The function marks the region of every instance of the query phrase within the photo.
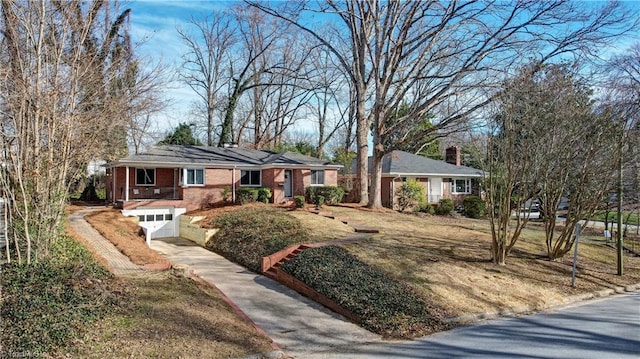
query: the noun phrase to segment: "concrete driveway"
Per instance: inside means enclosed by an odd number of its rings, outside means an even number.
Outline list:
[[[151,248],[163,254],[174,264],[185,264],[198,275],[216,286],[244,312],[248,317],[265,331],[282,349],[295,358],[306,358],[315,353],[330,352],[341,352],[353,347],[381,341],[380,337],[350,322],[343,317],[333,312],[290,289],[270,279],[252,272],[236,264],[185,239],[173,238],[171,239],[155,239],[151,241]]]
[[[153,239],[151,247],[169,258],[172,263],[189,266],[197,275],[215,285],[274,340],[285,352],[295,358],[508,358],[637,358],[640,354],[640,292],[584,303],[552,312],[514,318],[503,318],[467,327],[460,328],[411,341],[388,341],[359,327],[311,300],[268,278],[251,272],[185,239]]]

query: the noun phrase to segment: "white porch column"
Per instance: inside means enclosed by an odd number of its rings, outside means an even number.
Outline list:
[[[128,201],[129,201],[129,175],[129,166],[126,166],[125,169],[125,202]]]
[[[111,168],[112,182],[112,188],[111,197],[112,203],[116,204],[116,177],[116,171],[117,167],[113,167]]]
[[[236,166],[234,166],[232,170],[232,203],[235,204],[236,198]]]

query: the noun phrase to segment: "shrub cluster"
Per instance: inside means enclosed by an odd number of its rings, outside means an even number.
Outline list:
[[[0,307],[0,341],[5,351],[18,353],[27,350],[37,356],[44,353],[53,353],[66,347],[82,335],[87,325],[113,309],[117,302],[117,296],[105,288],[105,281],[111,275],[97,264],[89,252],[80,244],[68,237],[62,237],[53,243],[50,258],[29,265],[5,264],[1,266],[0,286],[2,290],[2,299]]]
[[[433,214],[435,213],[434,209],[432,205],[426,201],[419,203],[414,209],[414,211],[419,212],[431,214]]]
[[[425,188],[419,183],[414,179],[409,179],[401,185],[397,192],[398,200],[398,204],[401,212],[403,212],[407,209],[416,209],[416,207],[426,202]]]
[[[476,196],[469,196],[464,199],[463,202],[464,213],[466,217],[473,218],[483,218],[486,214],[486,204],[480,197]]]
[[[435,209],[435,213],[439,215],[448,215],[452,213],[454,211],[455,207],[452,199],[450,198],[444,198],[439,201],[439,202],[436,208]]]
[[[440,320],[430,314],[430,306],[409,287],[395,280],[384,273],[362,262],[343,248],[334,246],[326,246],[307,250],[283,264],[282,269],[336,302],[362,319],[361,326],[373,332],[392,337],[403,337],[424,335],[432,328],[440,326]]]
[[[306,193],[305,193],[307,202],[310,203],[317,204],[317,197],[321,196],[324,197],[324,203],[331,205],[339,204],[342,200],[344,195],[344,189],[338,186],[311,186],[306,188]]]
[[[268,203],[272,196],[271,189],[264,187],[242,187],[236,190],[236,201],[241,204],[244,204],[256,202]]]
[[[229,259],[246,267],[255,272],[260,272],[261,258],[281,250],[292,244],[303,242],[308,236],[308,232],[301,224],[299,220],[280,209],[272,208],[249,208],[226,213],[217,217],[211,222],[212,226],[220,229],[210,241],[206,243],[206,247],[224,256]]]
[[[305,197],[300,195],[295,195],[297,196],[294,196],[295,207],[298,208],[303,208],[305,203]]]

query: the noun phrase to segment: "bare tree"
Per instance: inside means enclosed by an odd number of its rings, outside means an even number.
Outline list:
[[[624,121],[625,133],[622,139],[624,151],[623,155],[623,181],[624,203],[631,213],[632,209],[640,210],[640,172],[640,44],[634,44],[627,52],[614,58],[611,62],[610,67],[611,73],[609,87],[605,101],[610,106],[615,108]]]
[[[313,94],[313,85],[310,80],[311,73],[319,70],[311,69],[309,60],[312,47],[303,38],[294,33],[282,35],[272,46],[270,51],[265,53],[260,60],[253,65],[255,73],[260,73],[251,92],[251,116],[247,118],[242,129],[246,128],[252,130],[252,143],[257,148],[267,148],[276,146],[282,143],[285,132],[298,120],[305,117],[307,106]],[[257,68],[269,69],[261,72]]]
[[[366,138],[371,124],[373,139],[373,163],[369,207],[381,206],[380,185],[382,156],[390,150],[388,136],[399,136],[398,146],[435,133],[441,135],[466,128],[465,121],[492,101],[492,95],[486,96],[486,88],[496,88],[504,71],[534,56],[541,64],[559,55],[582,52],[591,52],[593,47],[629,29],[634,14],[622,12],[619,3],[611,2],[599,8],[582,6],[570,1],[521,2],[467,1],[436,2],[418,1],[396,1],[382,2],[371,0],[340,2],[328,1],[327,5],[307,6],[276,9],[254,2],[250,4],[274,16],[284,19],[315,36],[319,42],[331,49],[349,74],[356,93],[356,117],[358,121],[358,173],[362,198],[367,195]],[[344,40],[351,45],[351,52],[346,55],[314,29],[298,20],[303,12],[319,12],[337,17],[339,23],[344,24]],[[415,131],[415,125],[421,121],[427,113],[434,113],[433,126],[423,131]],[[409,104],[406,115],[399,118],[395,115],[396,109],[403,101]],[[366,102],[370,94],[370,107]]]
[[[188,51],[183,57],[181,76],[184,81],[199,97],[198,107],[202,107],[206,120],[207,146],[213,146],[214,142],[215,111],[221,108],[224,100],[223,91],[229,83],[228,62],[232,57],[231,51],[238,40],[236,33],[236,23],[229,14],[215,10],[210,16],[201,21],[192,18],[189,23],[195,29],[195,33],[191,33],[184,29],[177,29],[179,36],[187,47]]]
[[[496,119],[497,130],[490,139],[487,187],[493,243],[491,252],[495,263],[504,264],[506,257],[517,241],[522,230],[528,221],[531,207],[539,203],[545,226],[547,254],[550,259],[562,257],[571,249],[575,241],[574,230],[579,221],[592,216],[607,194],[613,179],[615,163],[609,160],[615,150],[615,125],[608,112],[596,113],[591,95],[593,91],[576,75],[574,67],[560,65],[534,66],[524,67],[519,76],[507,82],[499,97],[500,112]],[[558,210],[561,200],[566,197],[569,203],[564,224],[559,231],[557,227]]]
[[[333,54],[325,47],[318,47],[314,52],[311,58],[313,68],[318,70],[315,75],[311,80],[314,94],[313,99],[309,105],[311,112],[310,116],[316,120],[317,126],[316,156],[320,158],[324,155],[325,147],[333,137],[337,133],[350,125],[353,126],[350,115],[351,102],[349,96],[348,78],[341,68],[336,62]],[[351,142],[353,129],[345,129],[344,132],[347,137],[345,142]]]
[[[69,185],[82,175],[84,165],[93,159],[103,157],[112,152],[113,147],[107,148],[106,137],[125,128],[127,119],[135,115],[134,98],[150,92],[153,84],[144,82],[143,69],[136,69],[132,50],[129,46],[126,28],[129,10],[119,12],[117,3],[98,1],[86,3],[81,1],[53,2],[42,0],[29,2],[3,1],[1,5],[2,47],[0,51],[0,142],[3,166],[0,175],[1,191],[9,207],[7,260],[29,263],[47,257],[51,243],[58,237]],[[112,20],[109,16],[110,11],[116,10],[119,15]]]
[[[355,118],[357,123],[356,132],[358,189],[360,193],[359,198],[360,203],[365,204],[368,200],[368,146],[367,135],[369,131],[369,120],[366,114],[366,101],[368,85],[370,74],[367,68],[367,51],[373,28],[372,17],[375,10],[368,1],[348,1],[343,5],[334,1],[328,1],[327,6],[321,5],[317,8],[298,7],[290,9],[274,9],[256,2],[247,2],[251,5],[271,15],[289,22],[312,36],[333,53],[345,72],[349,77],[355,99],[353,103],[355,108]],[[323,36],[319,31],[297,21],[299,15],[305,11],[330,13],[336,15],[345,28],[344,41],[347,46],[339,46]]]

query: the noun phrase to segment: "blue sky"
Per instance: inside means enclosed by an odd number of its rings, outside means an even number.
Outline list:
[[[137,53],[152,63],[161,62],[170,68],[169,72],[176,75],[181,61],[180,56],[187,51],[178,38],[175,27],[184,27],[192,17],[200,19],[210,14],[212,10],[225,8],[242,3],[242,1],[196,0],[173,1],[158,0],[137,0],[133,1],[123,1],[121,5],[122,9],[131,7],[132,11],[130,22],[133,41],[140,44],[137,49]],[[193,92],[185,85],[175,80],[170,87],[166,88],[164,95],[171,102],[164,112],[156,116],[156,122],[161,132],[169,130],[181,122],[187,122],[191,121],[189,114],[191,103],[195,98]],[[640,35],[633,40],[629,40],[624,44],[612,45],[612,51],[619,51],[626,47],[633,42],[640,41]],[[627,1],[627,5],[640,8],[640,0]],[[586,6],[602,2],[596,1],[583,1]],[[298,130],[308,131],[312,129],[302,125]]]

